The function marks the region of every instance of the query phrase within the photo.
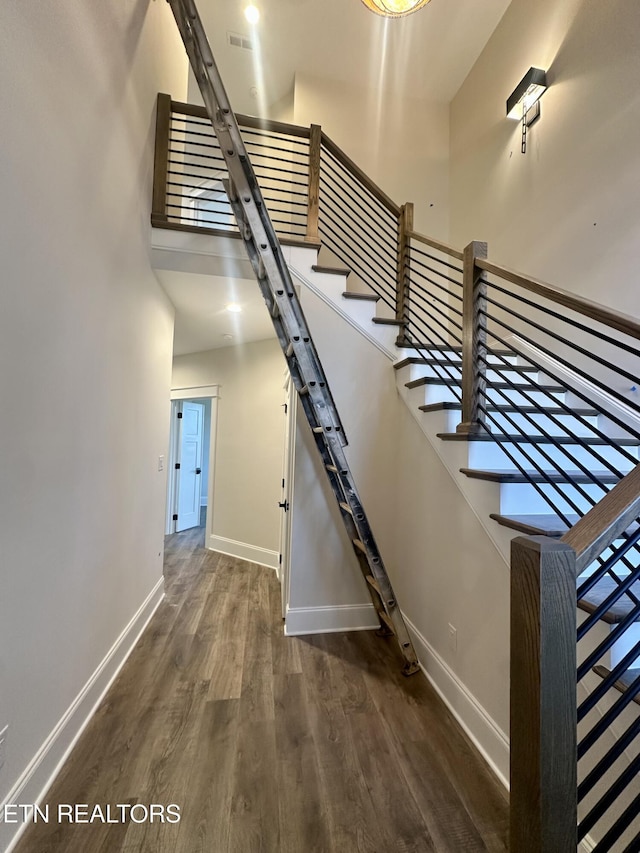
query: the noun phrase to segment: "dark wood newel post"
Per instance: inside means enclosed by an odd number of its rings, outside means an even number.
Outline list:
[[[511,734],[510,853],[575,853],[577,845],[577,789],[576,618],[576,552],[563,542],[540,536],[536,537],[516,537],[511,544],[511,676],[510,699]]]
[[[463,250],[463,309],[462,332],[462,411],[461,422],[457,428],[457,433],[472,434],[480,432],[485,419],[484,412],[481,407],[485,404],[486,370],[487,347],[486,341],[486,310],[486,287],[483,271],[476,266],[476,259],[487,259],[487,243],[474,241]]]
[[[152,211],[151,213],[152,223],[162,223],[167,221],[166,205],[167,177],[169,153],[169,141],[171,118],[171,96],[159,93],[157,97],[154,168],[153,179]]]
[[[312,124],[310,127],[309,148],[308,182],[307,227],[305,241],[319,243],[319,199],[320,165],[322,137],[321,126]]]
[[[400,209],[398,220],[398,256],[396,290],[396,319],[401,322],[408,323],[409,319],[410,295],[410,234],[413,230],[414,212],[414,204],[408,201]],[[398,338],[398,343],[404,342],[405,338],[406,327],[400,327]]]

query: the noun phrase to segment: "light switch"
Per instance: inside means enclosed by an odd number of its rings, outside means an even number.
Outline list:
[[[158,458],[158,471],[161,472],[164,470],[164,465],[165,459],[164,455],[160,455]]]

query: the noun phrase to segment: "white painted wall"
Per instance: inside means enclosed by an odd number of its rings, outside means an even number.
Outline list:
[[[0,251],[2,278],[0,317],[0,390],[5,413],[0,426],[2,453],[0,484],[0,727],[9,723],[5,766],[0,770],[0,804],[10,793],[32,803],[90,708],[82,705],[17,792],[14,785],[156,584],[161,594],[165,474],[158,472],[158,455],[167,453],[173,310],[149,266],[149,224],[156,91],[184,94],[187,74],[168,5],[158,2],[100,2],[28,0],[0,5],[0,111],[5,118],[0,139]],[[0,849],[4,849],[15,827],[0,824]]]
[[[415,206],[415,228],[436,238],[447,239],[449,226],[449,111],[448,104],[407,98],[387,97],[365,90],[297,73],[295,81],[293,122],[301,125],[320,124],[325,132],[399,205],[411,200]]]
[[[488,240],[491,259],[638,317],[637,279],[640,221],[637,215],[637,201],[640,194],[640,151],[636,140],[640,119],[640,99],[637,82],[640,75],[640,6],[636,0],[614,0],[604,3],[593,0],[514,0],[451,105],[451,242],[461,247],[473,239]],[[527,154],[520,154],[520,126],[505,118],[505,100],[531,65],[547,69],[549,87],[541,101],[541,118],[530,130]]]
[[[221,385],[218,406],[212,530],[215,537],[275,553],[278,549],[280,483],[282,475],[282,452],[284,427],[283,356],[277,340],[272,339],[181,356],[174,358],[172,388],[214,385]]]
[[[509,605],[509,575],[507,565],[399,396],[391,360],[306,287],[301,290],[303,307],[350,441],[346,453],[400,605],[416,631],[418,651],[428,673],[503,777],[508,776],[508,754],[504,734],[508,729]],[[291,600],[293,606],[363,605],[370,600],[338,515],[335,511],[311,439],[299,435],[297,443]],[[449,637],[449,623],[457,629],[457,649],[452,648]]]

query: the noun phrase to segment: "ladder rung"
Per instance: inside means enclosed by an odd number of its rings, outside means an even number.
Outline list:
[[[327,464],[326,467],[327,470],[333,473],[338,473],[338,471],[337,467],[331,464]]]
[[[341,509],[346,512],[352,515],[353,515],[353,512],[351,508],[348,504],[344,502],[340,502],[339,504]]]
[[[367,553],[366,548],[363,542],[359,539],[353,539],[352,542],[355,548],[359,550],[363,553],[365,554]]]
[[[316,434],[320,434],[323,433],[324,430],[322,426],[317,426],[319,427],[314,427],[312,431]]]
[[[381,620],[392,633],[395,634],[395,628],[391,618],[387,615],[385,611],[378,611],[378,615]]]
[[[375,578],[371,575],[367,575],[366,578],[367,583],[373,588],[382,600],[382,593],[378,584]]]
[[[309,393],[309,389],[307,385],[304,385],[300,390],[300,395],[303,396],[307,395]]]
[[[289,358],[293,354],[294,350],[293,343],[290,342],[287,347],[285,351],[285,355]]]

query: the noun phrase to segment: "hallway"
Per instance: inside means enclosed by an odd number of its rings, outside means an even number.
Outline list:
[[[202,549],[202,527],[167,537],[165,561],[166,598],[50,791],[51,815],[58,803],[116,804],[178,804],[182,815],[179,823],[39,824],[28,827],[16,853],[286,853],[496,853],[507,850],[508,819],[507,798],[422,675],[403,679],[393,645],[369,632],[286,639],[283,635],[279,585],[273,571]]]

